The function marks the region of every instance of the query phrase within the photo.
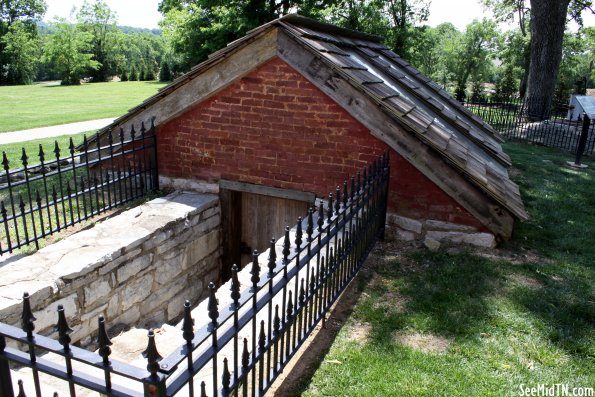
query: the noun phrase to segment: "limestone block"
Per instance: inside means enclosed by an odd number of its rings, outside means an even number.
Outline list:
[[[401,216],[393,214],[388,214],[388,222],[396,225],[402,229],[418,234],[422,233],[422,222],[414,219]]]
[[[205,220],[215,215],[221,214],[220,213],[220,209],[217,205],[216,207],[213,207],[206,210],[201,214],[201,219],[204,220]]]
[[[432,239],[441,242],[445,242],[457,244],[462,243],[487,248],[494,248],[496,245],[495,237],[489,233],[473,233],[455,232],[433,231],[428,231],[426,234],[426,239]]]
[[[78,300],[76,294],[72,294],[49,304],[42,309],[33,313],[36,318],[35,324],[36,330],[40,331],[50,327],[54,327],[58,319],[57,309],[59,305],[63,305],[67,321],[72,322],[74,318],[78,316]]]
[[[426,247],[431,251],[437,251],[440,247],[440,242],[431,238],[425,238],[423,243],[425,247]]]
[[[195,265],[201,260],[219,248],[220,244],[219,237],[219,230],[217,229],[207,234],[202,236],[188,245],[184,251],[183,266],[186,269]]]
[[[405,230],[398,228],[396,228],[395,233],[395,237],[397,240],[404,241],[408,242],[413,241],[416,239],[416,234],[410,231]]]
[[[159,260],[155,261],[155,281],[161,285],[165,285],[182,272],[182,262],[183,254],[180,249],[180,253],[175,257],[168,260]]]
[[[151,293],[153,282],[153,276],[150,272],[139,278],[135,279],[129,281],[121,293],[120,298],[122,310],[125,311],[137,303],[144,301]]]
[[[170,322],[178,317],[183,314],[184,310],[184,303],[186,299],[190,299],[180,294],[169,301],[167,307],[167,321]]]
[[[137,324],[140,318],[140,310],[138,305],[130,307],[117,317],[109,322],[109,326],[112,327],[118,324],[123,324],[133,326]]]
[[[114,294],[110,299],[108,303],[108,306],[106,314],[106,320],[110,321],[109,320],[116,317],[116,315],[120,312],[119,307],[119,296],[118,294]]]
[[[104,275],[110,272],[114,269],[121,265],[122,263],[127,262],[131,259],[135,258],[142,252],[142,248],[135,248],[116,259],[112,261],[107,263],[103,266],[98,269],[99,275]],[[127,251],[129,250],[124,250]]]
[[[94,319],[97,323],[97,318],[102,314],[105,318],[106,316],[106,311],[108,307],[107,303],[89,312],[87,312],[81,315],[81,321],[83,322]]]
[[[108,298],[111,293],[112,289],[109,282],[106,278],[101,278],[103,279],[98,279],[90,284],[84,288],[85,307],[89,307],[95,303],[95,302],[104,301]]]
[[[211,230],[220,226],[220,215],[216,215],[214,216],[209,218],[204,221],[197,224],[193,229],[195,232],[199,234],[207,232]]]
[[[447,222],[440,221],[436,220],[427,220],[424,224],[426,230],[447,231],[457,231],[472,232],[476,232],[477,230],[475,227]]]
[[[133,276],[137,275],[147,268],[151,263],[153,259],[153,255],[154,254],[150,253],[136,258],[130,262],[124,265],[117,270],[117,280],[119,284],[123,283]]]

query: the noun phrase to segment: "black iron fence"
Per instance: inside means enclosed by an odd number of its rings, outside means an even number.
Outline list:
[[[538,143],[545,146],[563,149],[575,153],[578,147],[583,123],[581,116],[569,118],[569,107],[565,104],[555,104],[539,117],[528,115],[533,99],[511,98],[504,100],[498,100],[486,99],[479,101],[463,103],[465,106],[495,128],[506,138]],[[593,155],[595,144],[595,123],[590,124],[584,154]]]
[[[63,309],[59,307],[57,321],[58,341],[34,334],[34,318],[31,312],[28,294],[23,297],[22,329],[0,323],[0,363],[1,397],[12,397],[22,383],[15,384],[9,367],[16,365],[30,367],[37,397],[44,388],[41,373],[67,381],[70,396],[74,396],[78,387],[113,396],[226,396],[230,395],[255,396],[263,395],[358,271],[377,239],[383,237],[386,213],[389,173],[387,153],[331,194],[327,202],[310,209],[305,219],[299,218],[295,228],[286,227],[284,235],[278,242],[272,238],[270,249],[259,256],[255,251],[249,273],[233,266],[231,279],[222,291],[209,284],[209,299],[192,312],[189,301],[184,304],[183,337],[178,348],[164,359],[159,355],[153,331],[149,331],[147,348],[143,353],[146,359],[146,370],[110,359],[110,344],[103,317],[98,320],[98,352],[94,353],[70,345],[70,332]],[[58,359],[50,360],[40,355],[41,351],[51,352]],[[10,347],[10,340],[25,348]],[[196,325],[193,317],[202,322]]]
[[[0,254],[31,244],[39,248],[39,241],[68,227],[143,196],[158,188],[154,126],[147,131],[143,125],[138,133],[133,128],[126,138],[123,130],[114,136],[110,131],[104,143],[91,144],[86,137],[78,152],[71,138],[68,148],[60,148],[56,141],[50,158],[41,145],[35,156],[38,161],[35,165],[30,163],[31,157],[23,147],[18,168],[14,168],[4,152],[2,159],[3,171],[0,176]],[[93,139],[99,143],[99,135]]]

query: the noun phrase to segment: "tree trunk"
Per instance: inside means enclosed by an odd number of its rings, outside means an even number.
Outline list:
[[[549,117],[550,109],[555,88],[562,55],[562,45],[568,7],[570,0],[530,0],[531,6],[531,59],[526,97],[529,101],[528,110],[528,116],[533,119],[545,119]]]

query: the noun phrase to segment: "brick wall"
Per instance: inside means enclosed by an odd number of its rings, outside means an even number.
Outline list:
[[[160,174],[170,177],[199,179],[213,182],[224,179],[311,192],[326,197],[330,188],[356,172],[387,148],[385,144],[371,135],[369,131],[342,108],[282,60],[273,59],[218,93],[158,129],[158,150]],[[481,227],[478,221],[400,156],[391,151],[391,193],[389,210],[412,218],[435,219]]]

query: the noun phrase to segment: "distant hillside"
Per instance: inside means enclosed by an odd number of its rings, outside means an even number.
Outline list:
[[[117,26],[124,34],[141,33],[150,33],[157,36],[161,35],[161,30],[156,28],[154,29],[142,28],[127,26]],[[39,21],[37,24],[38,29],[41,34],[50,34],[54,33],[55,29],[51,25],[50,23],[43,21]]]

